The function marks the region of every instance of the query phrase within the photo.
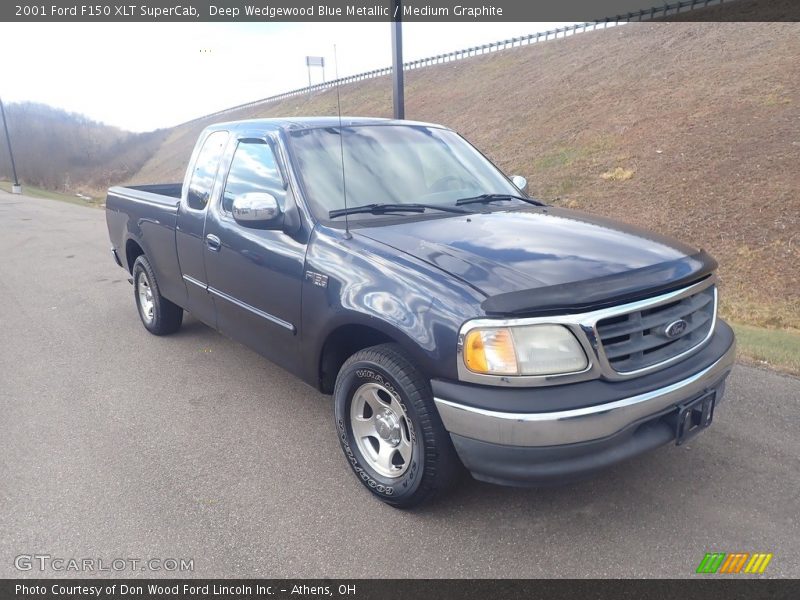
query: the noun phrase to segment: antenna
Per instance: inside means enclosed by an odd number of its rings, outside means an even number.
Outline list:
[[[335,71],[336,83],[335,87],[336,91],[337,107],[340,141],[340,151],[342,171],[343,199],[345,212],[347,205],[346,183],[345,168],[345,164],[343,142],[343,135],[339,86],[338,61],[336,45],[334,43],[334,53]],[[346,212],[344,213],[345,220],[345,239],[352,239],[349,229],[349,220]]]

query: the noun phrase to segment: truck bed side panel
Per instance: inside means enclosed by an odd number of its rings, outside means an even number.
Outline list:
[[[109,191],[106,202],[107,223],[111,240],[124,266],[130,271],[134,261],[128,259],[135,253],[132,244],[136,244],[144,251],[155,273],[162,294],[170,300],[182,306],[185,302],[186,292],[177,257],[175,238],[178,198],[146,191],[141,188],[112,187]],[[151,186],[166,191],[173,186]]]

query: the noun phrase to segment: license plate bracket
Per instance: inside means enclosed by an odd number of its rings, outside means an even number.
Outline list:
[[[676,422],[676,445],[681,445],[692,438],[711,424],[713,420],[714,411],[716,400],[716,391],[712,390],[692,400],[678,406],[678,410]]]

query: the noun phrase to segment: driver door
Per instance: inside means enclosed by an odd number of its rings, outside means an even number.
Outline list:
[[[217,313],[217,327],[224,334],[251,347],[274,362],[288,368],[300,364],[299,355],[300,300],[306,248],[306,243],[281,230],[268,230],[244,226],[234,221],[231,208],[235,197],[244,193],[265,192],[273,195],[284,213],[288,203],[293,204],[290,192],[279,167],[274,145],[265,139],[244,137],[237,140],[220,199],[208,211],[205,234],[219,240],[218,246],[206,248],[205,262],[210,294],[214,296]]]

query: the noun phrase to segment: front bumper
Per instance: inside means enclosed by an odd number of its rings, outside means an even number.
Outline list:
[[[575,479],[671,441],[675,438],[674,415],[679,404],[714,389],[718,401],[722,398],[725,380],[735,361],[735,341],[732,330],[722,321],[718,321],[714,336],[700,352],[664,370],[633,380],[618,382],[596,380],[553,387],[520,389],[492,388],[437,381],[432,382],[437,409],[463,463],[477,479],[512,485],[531,485]],[[541,412],[530,412],[531,407],[542,407]]]

